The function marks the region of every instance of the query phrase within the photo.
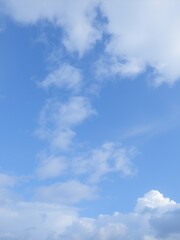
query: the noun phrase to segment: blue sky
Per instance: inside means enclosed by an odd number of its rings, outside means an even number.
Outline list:
[[[177,240],[180,236],[179,215],[180,209],[178,187],[180,150],[179,146],[180,138],[180,83],[180,70],[179,66],[180,58],[179,2],[175,0],[130,1],[116,0],[78,0],[72,1],[52,0],[51,2],[44,0],[0,0],[0,110],[1,114],[0,131],[0,240],[11,239],[47,240],[69,239],[76,240],[87,239],[110,240],[122,239],[145,240]]]

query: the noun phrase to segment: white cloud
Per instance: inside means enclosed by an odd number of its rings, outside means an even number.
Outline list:
[[[81,55],[94,44],[97,40],[101,38],[101,32],[96,29],[93,25],[94,20],[96,16],[96,13],[95,9],[99,1],[95,0],[89,0],[85,1],[77,0],[69,0],[65,1],[61,0],[54,0],[50,1],[46,0],[24,0],[26,1],[18,0],[2,0],[4,7],[4,12],[10,15],[16,20],[22,23],[27,24],[35,23],[40,20],[47,19],[60,27],[63,27],[64,33],[63,43],[69,51],[77,51]]]
[[[79,69],[76,68],[68,64],[62,64],[59,68],[51,73],[46,77],[44,81],[42,81],[40,85],[45,88],[47,88],[51,86],[54,86],[60,89],[62,88],[74,91],[74,92],[78,92],[80,90],[82,83],[82,77]]]
[[[117,173],[123,176],[130,176],[135,174],[136,170],[132,162],[132,160],[135,156],[137,154],[137,150],[134,148],[126,148],[117,143],[107,142],[102,145],[98,148],[93,149],[89,151],[85,151],[76,153],[72,156],[67,157],[59,155],[52,155],[48,157],[44,156],[40,156],[40,163],[36,170],[36,173],[39,179],[43,180],[48,179],[56,178],[62,176],[68,176],[68,178],[71,173],[71,179],[75,177],[78,178],[85,177],[86,182],[93,184],[96,184],[101,181],[105,179],[111,173]]]
[[[11,240],[23,239],[35,240],[39,239],[46,240],[81,240],[85,239],[90,240],[94,239],[101,240],[140,240],[179,240],[180,236],[179,219],[180,221],[180,204],[174,202],[171,205],[172,200],[165,198],[157,191],[152,190],[142,198],[140,198],[144,203],[148,202],[148,207],[145,203],[146,208],[150,211],[134,211],[126,214],[117,212],[111,215],[101,215],[96,218],[80,217],[75,209],[66,206],[55,204],[51,204],[39,202],[14,202],[11,204],[1,205],[0,210],[0,219],[4,219],[0,223],[0,240]],[[163,207],[164,211],[160,211]],[[139,205],[139,199],[137,204]]]
[[[11,205],[7,205],[3,206],[1,204],[0,211],[0,240],[8,240],[12,239],[15,240],[20,239],[22,240],[27,239],[32,240],[43,239],[41,240],[50,239],[56,239],[59,233],[61,232],[77,218],[77,212],[72,208],[53,204],[49,204],[34,202],[15,202]]]
[[[92,150],[84,156],[82,157],[78,157],[73,160],[72,165],[74,174],[78,175],[82,175],[84,174],[88,177],[90,182],[96,182],[100,180],[101,180],[108,174],[114,172],[118,172],[126,176],[134,174],[134,168],[132,164],[131,160],[134,156],[136,154],[136,150],[134,148],[128,149],[112,142],[109,142],[104,144],[98,148]]]
[[[42,179],[42,180],[50,178],[55,178],[63,174],[67,167],[66,161],[67,160],[63,157],[50,156],[40,161],[40,163],[36,171],[38,178]]]
[[[175,205],[176,203],[174,201],[169,199],[170,198],[165,198],[160,192],[156,190],[153,190],[145,194],[143,198],[139,198],[137,202],[136,211],[142,211],[148,209],[152,209],[159,208],[167,210],[167,208]]]
[[[113,0],[111,1],[105,0],[101,2],[101,8],[108,21],[107,32],[111,35],[111,39],[106,48],[107,53],[117,59],[122,59],[118,65],[116,61],[111,68],[113,68],[115,72],[120,72],[123,74],[128,72],[131,73],[142,72],[148,65],[154,68],[154,79],[157,85],[163,82],[167,82],[171,84],[177,80],[180,76],[179,64],[180,60],[180,47],[179,49],[180,32],[179,28],[180,20],[179,14],[177,9],[179,9],[179,0],[164,0],[166,1],[159,0],[145,1],[129,0],[125,1]]]
[[[18,193],[17,195],[13,190],[13,189],[6,187],[0,187],[0,203],[1,205],[9,202],[11,198],[12,200],[13,198],[13,202],[15,199],[19,199]]]
[[[126,214],[119,213],[117,212],[112,215],[100,215],[97,219],[89,218],[78,218],[71,226],[67,228],[64,234],[60,235],[60,239],[64,239],[79,240],[86,238],[88,240],[92,239],[105,240],[117,240],[121,239],[126,240],[140,240],[138,239],[147,240],[160,240],[164,239],[169,240],[178,240],[180,236],[179,223],[178,221],[180,216],[180,205],[175,203],[171,206],[163,203],[167,202],[167,198],[163,198],[161,194],[157,191],[152,190],[148,193],[141,199],[150,203],[150,207],[146,206],[149,212],[137,212],[137,211]],[[161,204],[159,204],[159,197],[161,200]],[[163,213],[161,210],[162,206],[164,209]],[[151,206],[155,206],[154,210]],[[172,202],[169,199],[168,202]]]
[[[180,69],[179,65],[180,59],[180,49],[179,45],[180,37],[180,32],[179,27],[180,21],[179,10],[180,4],[178,0],[155,0],[149,1],[145,0],[129,0],[125,1],[121,0],[89,0],[85,1],[79,0],[69,0],[65,1],[59,0],[53,0],[50,2],[47,0],[28,0],[24,1],[20,0],[1,0],[2,9],[16,20],[24,24],[35,23],[40,20],[47,19],[54,24],[58,25],[62,29],[64,33],[62,41],[68,51],[76,51],[81,55],[94,46],[97,41],[101,39],[102,32],[109,35],[110,39],[105,48],[105,53],[108,54],[108,61],[103,62],[100,67],[100,72],[109,72],[112,74],[135,75],[146,70],[149,65],[152,69],[152,77],[156,85],[166,82],[172,84],[180,78]],[[98,6],[103,16],[108,20],[103,22],[102,18],[98,17]]]
[[[69,101],[65,103],[60,102],[55,100],[49,100],[44,107],[41,112],[40,117],[40,125],[38,131],[37,129],[37,134],[42,138],[49,140],[51,147],[55,149],[61,149],[65,150],[71,145],[74,135],[75,137],[74,127],[81,123],[90,116],[95,113],[90,104],[88,100],[85,97],[77,96],[75,97],[71,97]]]
[[[61,183],[57,183],[47,186],[43,186],[39,187],[36,191],[36,198],[42,201],[49,202],[54,202],[64,204],[74,204],[79,202],[83,200],[89,200],[94,198],[97,197],[96,189],[97,188],[92,186],[84,184],[80,182],[75,180],[72,180],[67,182]]]
[[[115,75],[115,76],[119,75],[125,77],[133,77],[140,73],[144,71],[144,67],[137,63],[135,59],[131,59],[124,61],[119,57],[115,57],[109,53],[109,55],[106,55],[106,54],[97,61],[96,69],[96,73],[98,77],[102,78],[102,76],[107,78]]]
[[[73,223],[73,225],[68,228],[67,227],[67,232],[61,235],[60,234],[60,239],[64,240],[68,239],[75,240],[89,239],[88,240],[92,239],[103,240],[107,240],[124,239],[127,230],[125,225],[121,223],[119,223],[115,220],[109,216],[101,216],[97,219],[91,219],[85,218],[79,219]]]

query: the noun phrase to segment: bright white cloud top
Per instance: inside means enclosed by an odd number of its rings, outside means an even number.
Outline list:
[[[0,110],[1,114],[0,133],[0,200],[0,240],[20,239],[39,240],[79,240],[83,239],[112,240],[120,239],[127,240],[178,240],[180,236],[180,203],[178,189],[179,176],[180,108],[179,82],[180,76],[180,2],[176,0],[65,0],[0,0]],[[165,197],[161,192],[175,200]]]

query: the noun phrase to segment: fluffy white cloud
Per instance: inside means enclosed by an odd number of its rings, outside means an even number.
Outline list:
[[[1,8],[8,14],[18,21],[26,24],[33,23],[43,19],[47,19],[51,22],[59,26],[64,32],[64,36],[62,40],[68,51],[78,51],[81,55],[93,46],[101,37],[103,31],[110,36],[110,41],[106,44],[105,51],[108,56],[108,60],[102,61],[99,67],[101,68],[100,72],[108,72],[112,74],[135,75],[146,70],[149,65],[152,69],[152,77],[157,85],[166,82],[172,84],[179,79],[180,75],[179,65],[180,59],[180,49],[179,45],[180,37],[180,29],[179,31],[180,18],[178,10],[180,6],[179,0],[155,0],[149,1],[145,0],[129,0],[125,1],[121,0],[89,0],[85,1],[79,0],[69,0],[65,1],[59,0],[54,0],[50,2],[46,0],[27,0],[23,1],[19,0],[1,0]],[[102,20],[98,15],[97,7],[107,21]]]
[[[42,110],[40,116],[40,125],[37,133],[41,138],[48,139],[50,143],[52,148],[57,149],[66,149],[72,144],[72,140],[75,135],[73,128],[81,123],[90,116],[95,113],[91,106],[89,102],[86,98],[79,96],[71,97],[69,101],[65,103],[60,102],[52,99],[48,101]]]
[[[93,25],[93,23],[97,13],[96,13],[95,9],[98,4],[98,0],[89,0],[85,1],[77,0],[69,0],[65,1],[61,0],[54,0],[50,1],[46,0],[24,0],[26,1],[18,0],[1,0],[1,7],[6,13],[10,15],[16,20],[24,24],[35,23],[40,20],[47,19],[51,22],[59,26],[59,27],[63,27],[64,33],[63,43],[69,51],[78,51],[80,55],[81,55],[94,44],[97,40],[101,38],[101,32],[96,29]]]
[[[35,240],[39,239],[46,240],[81,240],[85,239],[90,240],[94,239],[101,240],[140,240],[178,240],[180,236],[179,219],[180,221],[180,205],[167,198],[165,198],[157,191],[152,190],[139,200],[137,204],[138,206],[141,199],[141,205],[148,209],[145,211],[134,211],[126,214],[117,212],[112,215],[101,215],[96,218],[91,218],[79,217],[76,209],[58,204],[50,204],[39,202],[14,202],[11,204],[1,205],[0,210],[0,219],[4,219],[0,223],[0,240],[23,239]]]
[[[131,160],[134,156],[136,154],[136,150],[134,148],[128,149],[117,144],[112,142],[109,142],[104,144],[98,148],[91,150],[90,152],[85,154],[85,156],[78,157],[74,159],[73,158],[72,164],[73,172],[77,175],[81,175],[86,174],[84,175],[88,176],[90,182],[96,182],[100,180],[105,177],[108,173],[117,172],[118,172],[126,176],[131,175],[134,173],[134,168],[132,164]]]
[[[40,85],[44,88],[47,88],[51,86],[54,86],[60,89],[62,88],[74,91],[76,92],[80,90],[82,83],[82,77],[79,69],[77,69],[74,67],[68,64],[64,64],[61,66],[56,70],[51,73],[46,77],[44,81],[42,81]]]
[[[138,239],[147,240],[160,240],[164,239],[171,240],[178,240],[180,236],[179,223],[180,209],[180,205],[175,203],[169,199],[163,197],[162,194],[157,191],[152,190],[148,193],[142,198],[140,198],[145,204],[141,204],[149,210],[147,211],[134,212],[127,214],[115,213],[112,215],[102,215],[95,219],[85,218],[78,218],[71,226],[67,228],[66,233],[62,234],[61,239],[82,240],[86,235],[86,239],[111,240],[117,240],[121,239],[126,240],[140,240]],[[168,204],[173,202],[170,207]],[[146,201],[148,201],[149,205],[148,207]],[[160,211],[162,207],[164,210]],[[137,204],[139,205],[139,201]]]
[[[180,59],[180,47],[179,49],[180,31],[179,29],[180,19],[178,11],[180,4],[178,0],[157,0],[148,1],[140,0],[141,1],[133,0],[122,1],[116,0],[109,1],[107,0],[103,0],[101,3],[101,9],[108,20],[107,31],[111,36],[111,40],[106,47],[106,52],[115,59],[112,63],[111,70],[112,72],[124,74],[139,73],[146,69],[147,66],[154,68],[154,79],[157,85],[163,82],[167,82],[171,84],[180,77],[179,63]]]
[[[139,198],[137,202],[136,211],[142,211],[148,209],[152,209],[159,208],[167,210],[167,208],[172,206],[176,204],[174,201],[169,199],[170,198],[165,198],[161,193],[155,190],[153,190],[145,194],[143,198]]]

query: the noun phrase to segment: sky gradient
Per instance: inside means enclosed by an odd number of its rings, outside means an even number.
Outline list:
[[[180,240],[180,200],[178,188],[180,163],[180,120],[180,16],[179,12],[180,4],[179,0],[85,0],[15,0],[0,0],[0,147],[0,240],[94,240]]]

